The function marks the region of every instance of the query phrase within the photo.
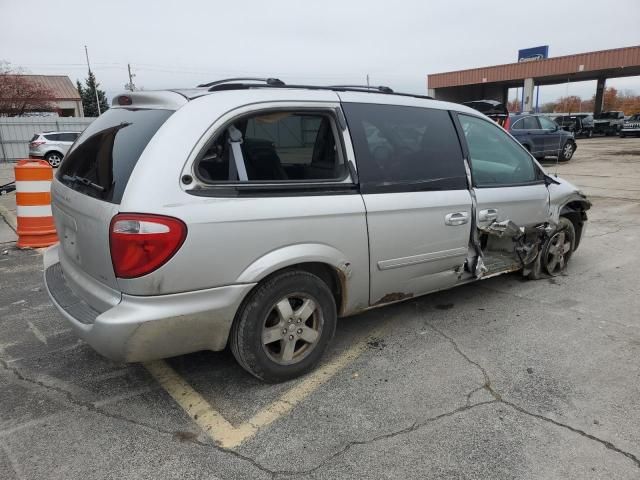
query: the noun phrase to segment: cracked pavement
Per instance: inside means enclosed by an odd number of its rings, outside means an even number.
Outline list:
[[[640,478],[640,327],[637,273],[640,263],[636,244],[640,234],[640,199],[628,198],[629,188],[623,191],[595,197],[586,236],[563,276],[526,282],[517,274],[506,275],[341,320],[328,361],[339,355],[367,332],[384,326],[384,334],[370,343],[366,351],[289,412],[232,451],[216,446],[140,365],[115,364],[101,357],[75,337],[49,302],[41,282],[41,257],[38,252],[11,249],[0,257],[0,479],[173,478],[293,478],[316,479],[357,478],[419,479],[604,478]],[[170,365],[235,426],[247,420],[294,385],[263,385],[243,372],[228,352],[205,352],[169,359]],[[640,156],[606,155],[607,148],[617,153],[624,144],[638,152],[639,139],[593,139],[581,141],[575,159],[559,168],[588,177],[589,185],[598,180],[598,191],[617,185],[617,161],[622,159],[625,179],[640,177]],[[589,174],[601,163],[598,179]]]

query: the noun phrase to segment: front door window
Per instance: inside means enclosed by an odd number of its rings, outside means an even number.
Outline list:
[[[495,187],[528,184],[535,183],[543,178],[529,155],[522,147],[495,124],[474,116],[460,114],[459,118],[468,146],[473,180],[476,187]]]

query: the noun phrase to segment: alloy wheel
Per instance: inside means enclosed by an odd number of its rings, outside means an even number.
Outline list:
[[[559,231],[553,235],[548,244],[545,255],[545,269],[549,275],[555,276],[561,273],[565,268],[571,249],[571,240],[565,231]]]
[[[53,167],[55,168],[59,166],[62,160],[62,159],[59,155],[55,154],[50,154],[47,158],[48,163]]]
[[[275,303],[267,315],[263,323],[262,334],[262,342],[265,353],[273,361],[281,365],[289,365],[300,362],[315,348],[321,333],[324,323],[322,312],[319,306],[319,302],[306,293],[294,293],[286,296]]]
[[[568,160],[572,157],[573,151],[573,147],[571,143],[567,143],[564,148],[563,151],[563,157],[567,160]]]

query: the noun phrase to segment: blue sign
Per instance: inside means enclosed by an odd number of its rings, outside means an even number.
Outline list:
[[[535,47],[524,49],[518,51],[518,62],[525,62],[539,60],[548,58],[548,46],[543,46]]]

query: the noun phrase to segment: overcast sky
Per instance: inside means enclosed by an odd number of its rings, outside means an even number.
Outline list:
[[[426,94],[426,74],[513,62],[517,60],[517,49],[549,44],[550,57],[640,44],[640,0],[514,1],[441,1],[397,0],[388,1],[280,0],[203,1],[43,0],[0,0],[0,58],[35,74],[64,74],[75,80],[86,76],[84,44],[88,46],[92,68],[109,96],[120,91],[128,80],[126,65],[131,62],[136,84],[146,89],[188,86],[230,76],[276,76],[285,81],[321,84],[364,83],[368,72],[372,84],[388,85],[397,90]],[[552,100],[566,93],[589,97],[595,92],[595,82],[541,88],[541,102]],[[640,76],[608,81],[608,85],[640,92]]]

